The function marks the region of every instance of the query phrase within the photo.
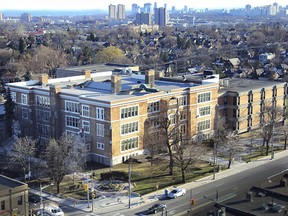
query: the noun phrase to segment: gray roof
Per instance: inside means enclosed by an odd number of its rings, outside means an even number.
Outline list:
[[[14,188],[20,186],[26,185],[26,184],[16,180],[10,178],[3,175],[0,175],[0,191],[5,190],[10,188]]]
[[[220,86],[219,95],[220,95],[226,92],[231,92],[244,93],[250,91],[250,90],[255,91],[259,91],[263,88],[271,87],[277,85],[282,85],[285,83],[283,82],[269,81],[263,80],[259,80],[251,79],[234,78],[230,79],[224,79],[221,81],[220,82]],[[223,82],[223,85],[221,85],[221,82]]]

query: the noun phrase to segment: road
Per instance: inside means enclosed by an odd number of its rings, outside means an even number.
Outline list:
[[[222,179],[216,180],[210,183],[203,185],[192,190],[193,197],[195,200],[195,205],[190,213],[185,215],[191,215],[196,216],[198,211],[199,210],[207,205],[211,204],[213,199],[215,199],[217,191],[218,190],[219,199],[232,196],[234,194],[244,192],[250,189],[254,185],[259,185],[260,182],[268,181],[268,178],[274,175],[279,174],[284,171],[288,169],[288,159],[284,157],[285,158],[275,159],[263,165],[258,166]],[[167,215],[184,215],[190,208],[190,191],[187,191],[186,195],[178,198],[174,200],[164,200],[160,201],[167,205]],[[144,213],[153,203],[148,204],[150,205],[144,205],[138,208],[133,209],[129,210],[128,209],[122,212],[125,215],[140,215]],[[158,213],[158,215],[162,215],[162,213]],[[208,198],[204,198],[205,195]]]

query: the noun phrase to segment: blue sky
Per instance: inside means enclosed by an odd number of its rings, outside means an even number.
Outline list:
[[[122,4],[126,5],[127,10],[130,10],[132,3],[136,3],[142,7],[144,3],[150,3],[153,5],[155,1],[145,0],[111,0],[107,1],[95,0],[1,0],[0,11],[9,9],[22,10],[70,10],[97,9],[103,9],[107,10],[109,4]],[[203,0],[199,1],[195,0],[177,0],[179,1],[171,0],[157,0],[157,7],[163,7],[165,2],[170,10],[172,6],[176,6],[176,9],[182,9],[186,5],[190,8],[200,9],[207,8],[243,8],[246,4],[250,4],[254,7],[272,4],[275,2],[282,6],[288,5],[288,0],[263,0],[259,1],[251,0]]]

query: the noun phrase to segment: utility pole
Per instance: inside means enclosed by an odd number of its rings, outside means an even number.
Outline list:
[[[131,156],[129,156],[129,160],[128,173],[128,191],[129,195],[128,193],[129,197],[129,202],[128,206],[129,210],[131,207]]]
[[[213,161],[213,180],[215,180],[216,176],[215,177],[216,173],[216,147],[215,142],[216,141],[212,140],[213,144],[213,158],[214,156]]]
[[[271,160],[275,159],[274,158],[274,121],[273,124],[272,130],[271,143]]]

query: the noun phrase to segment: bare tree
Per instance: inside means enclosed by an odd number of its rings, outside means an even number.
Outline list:
[[[30,166],[31,158],[34,157],[36,149],[36,141],[30,137],[25,136],[25,137],[17,139],[17,140],[14,145],[13,148],[14,153],[13,154],[12,160],[18,163],[19,163],[23,170],[24,180],[26,181],[25,175],[27,169],[30,169]],[[29,176],[32,173],[28,173]],[[30,172],[30,170],[27,171]]]
[[[285,125],[279,128],[284,137],[284,150],[288,149],[287,148],[288,134],[288,125]]]
[[[163,143],[161,138],[159,128],[157,132],[157,128],[154,127],[155,123],[158,124],[158,118],[151,118],[145,121],[145,131],[143,135],[143,141],[144,149],[147,150],[148,150],[150,158],[151,166],[155,165],[154,164],[154,160],[155,158],[159,153],[164,151],[164,147],[166,147],[161,143]]]
[[[85,143],[80,141],[76,136],[69,136],[63,135],[59,140],[51,139],[48,144],[45,155],[49,172],[51,176],[56,183],[57,187],[57,193],[61,192],[60,191],[60,185],[65,175],[76,171],[74,170],[82,168],[85,163],[86,152],[86,148]]]
[[[274,131],[274,130],[277,125],[278,124],[283,122],[283,109],[279,107],[276,106],[276,104],[270,104],[268,105],[263,105],[263,111],[260,113],[261,125],[262,130],[260,131],[260,135],[263,139],[263,146],[266,146],[266,156],[268,156],[269,152],[269,144],[273,135]]]
[[[203,155],[205,151],[205,147],[202,145],[202,141],[197,139],[189,138],[182,135],[180,135],[179,138],[179,142],[173,146],[174,151],[173,156],[175,164],[175,166],[179,167],[181,171],[182,180],[182,184],[186,182],[186,173],[187,169],[196,164],[201,155]]]
[[[242,151],[243,149],[239,144],[239,137],[237,135],[236,131],[229,131],[226,137],[226,143],[224,143],[224,148],[226,153],[227,151],[228,155],[228,169],[232,168],[231,167],[232,161],[235,156],[238,152]]]

